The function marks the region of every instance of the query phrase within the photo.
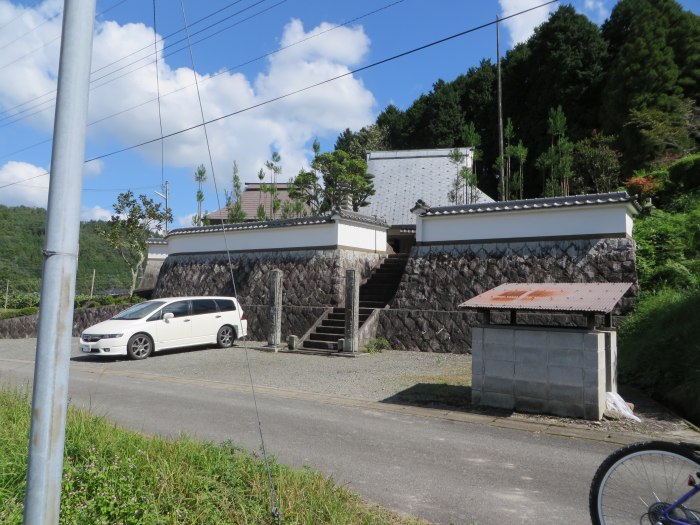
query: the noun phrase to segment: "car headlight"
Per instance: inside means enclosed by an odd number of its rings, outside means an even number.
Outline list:
[[[101,338],[105,339],[116,338],[120,338],[124,335],[121,333],[117,334],[105,334],[101,335]]]

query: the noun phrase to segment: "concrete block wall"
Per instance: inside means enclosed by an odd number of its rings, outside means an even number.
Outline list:
[[[478,326],[472,328],[472,403],[501,408],[597,420],[601,418],[605,409],[606,387],[606,338],[614,339],[614,332],[607,333],[584,329],[536,328],[512,326]],[[616,370],[611,370],[609,375],[616,376]]]

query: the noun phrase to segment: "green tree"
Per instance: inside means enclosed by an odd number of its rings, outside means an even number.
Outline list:
[[[373,124],[362,128],[356,134],[348,129],[341,133],[335,143],[335,149],[345,151],[353,157],[360,160],[366,160],[368,151],[380,151],[388,149],[389,145],[388,136],[388,129],[381,125],[377,124]]]
[[[239,173],[239,169],[236,161],[234,159],[233,167],[232,190],[231,194],[226,193],[226,204],[228,212],[228,221],[231,223],[236,223],[245,222],[246,214],[243,209],[241,200],[243,194],[242,185]]]
[[[332,152],[320,154],[312,161],[312,168],[322,175],[324,186],[324,198],[320,211],[327,211],[342,208],[349,204],[354,212],[360,208],[369,204],[368,198],[375,194],[373,182],[373,175],[367,173],[367,163],[363,160],[354,158],[342,150],[336,150]]]
[[[551,137],[551,143],[550,148],[539,156],[535,166],[549,176],[545,176],[544,195],[549,196],[569,196],[570,180],[573,174],[572,166],[573,162],[573,143],[566,137],[566,117],[561,106],[550,108],[548,122],[548,132]]]
[[[280,165],[281,157],[278,152],[273,151],[270,160],[266,161],[265,166],[268,170],[270,174],[270,184],[266,186],[266,190],[270,195],[270,218],[273,219],[276,217],[281,205],[281,202],[278,194],[277,185],[277,178],[282,174],[282,169]]]
[[[106,226],[97,229],[99,235],[113,248],[118,252],[131,271],[131,282],[129,292],[132,296],[138,276],[142,271],[147,255],[146,241],[152,232],[161,233],[164,221],[172,221],[172,214],[170,210],[162,208],[162,203],[156,203],[150,198],[145,195],[140,195],[138,200],[130,190],[118,195],[117,202],[113,205],[114,213]]]
[[[203,217],[202,210],[202,204],[204,200],[204,194],[202,188],[203,183],[207,180],[206,169],[202,163],[195,172],[194,176],[195,182],[199,185],[196,193],[197,207],[197,213],[193,220],[193,225],[197,226],[201,226]]]
[[[620,153],[613,148],[615,137],[595,133],[590,137],[580,140],[574,146],[573,170],[575,175],[576,185],[576,193],[587,193],[591,192],[600,193],[614,191],[620,184]]]
[[[528,153],[528,148],[524,146],[522,140],[519,140],[517,145],[512,146],[511,154],[518,164],[518,169],[517,176],[513,181],[513,187],[518,190],[517,198],[522,199],[524,198],[524,165],[527,159]]]

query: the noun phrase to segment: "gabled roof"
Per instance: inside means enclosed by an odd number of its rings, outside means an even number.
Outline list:
[[[257,212],[260,202],[265,206],[266,213],[270,214],[271,204],[271,196],[269,193],[260,191],[261,183],[250,183],[246,182],[244,190],[241,197],[241,202],[242,208],[246,215],[245,221],[253,221],[257,220]],[[225,207],[206,215],[213,222],[217,223],[228,219],[228,209]],[[277,193],[281,203],[290,200],[288,193],[289,189],[289,183],[276,183]],[[274,215],[274,219],[280,219],[282,215],[282,206]]]
[[[642,210],[636,200],[625,192],[613,192],[609,193],[560,197],[552,197],[531,199],[504,201],[457,206],[429,207],[419,215],[424,216],[431,216],[465,214],[476,214],[522,210],[546,209],[579,206],[602,205],[616,203],[628,203],[638,212]]]
[[[448,194],[457,175],[458,167],[450,160],[449,155],[452,149],[425,149],[423,150],[375,151],[367,153],[368,172],[374,175],[375,195],[369,198],[371,204],[361,209],[362,214],[383,217],[389,225],[415,225],[416,219],[410,210],[419,198],[434,206],[449,205]],[[472,160],[472,148],[458,148],[465,156],[464,166],[470,167]],[[477,202],[492,202],[491,198],[478,190]]]

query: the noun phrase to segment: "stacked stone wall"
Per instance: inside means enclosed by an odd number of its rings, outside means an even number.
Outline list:
[[[615,313],[623,316],[630,308],[637,289],[636,265],[634,241],[626,238],[499,243],[475,243],[417,246],[412,249],[402,281],[389,309],[381,312],[377,336],[387,338],[392,346],[399,349],[461,353],[471,351],[471,326],[484,320],[474,312],[465,312],[457,308],[460,303],[504,283],[558,282],[573,283],[624,282],[635,283]],[[562,326],[585,326],[585,317],[573,315],[530,315],[521,315],[518,324],[544,324]],[[508,323],[510,319],[496,313],[492,316],[494,322]]]
[[[346,269],[356,269],[364,281],[387,254],[338,249],[324,250],[298,250],[271,252],[230,253],[230,268],[227,253],[170,255],[163,264],[152,297],[203,295],[235,295],[231,275],[236,286],[237,295],[248,318],[249,339],[265,341],[269,302],[269,274],[273,269],[282,270],[283,307],[282,316],[282,340],[291,335],[303,335],[328,307],[344,305]]]
[[[117,306],[108,306],[96,308],[84,308],[75,310],[74,315],[72,331],[72,335],[76,337],[80,335],[84,329],[88,327],[113,317],[117,313],[127,308],[127,304]],[[0,338],[17,339],[32,338],[37,336],[38,314],[27,316],[0,320]]]

